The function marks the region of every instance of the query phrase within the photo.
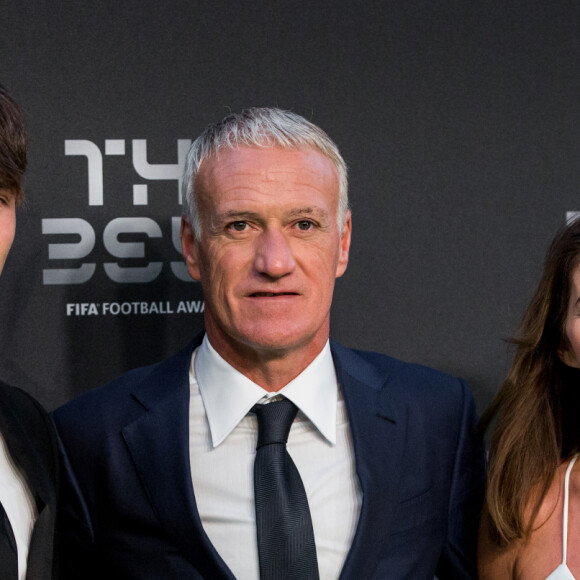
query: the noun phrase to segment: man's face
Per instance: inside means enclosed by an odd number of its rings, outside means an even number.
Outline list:
[[[350,241],[351,223],[350,212],[341,232],[337,222],[338,200],[338,177],[336,168],[330,160],[312,148],[290,151],[277,148],[239,147],[203,161],[195,183],[202,228],[201,241],[196,240],[187,221],[183,223],[182,234],[183,249],[190,276],[201,281],[205,300],[205,324],[209,339],[218,352],[224,343],[238,353],[253,353],[277,357],[297,349],[319,351],[327,340],[329,331],[329,315],[335,278],[343,274],[347,266]]]
[[[14,194],[9,190],[0,188],[0,273],[1,273],[9,251],[13,241],[15,233],[16,217],[16,202]]]

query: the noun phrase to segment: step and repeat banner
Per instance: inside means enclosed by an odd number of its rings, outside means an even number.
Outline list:
[[[204,303],[200,285],[189,278],[182,261],[179,238],[181,171],[188,146],[207,124],[249,106],[277,106],[295,111],[322,127],[338,144],[349,167],[353,230],[351,260],[346,275],[337,282],[332,315],[332,336],[349,347],[375,350],[461,376],[471,383],[481,412],[499,386],[512,357],[505,340],[512,334],[537,282],[547,244],[567,217],[580,209],[580,9],[577,2],[493,1],[488,2],[368,1],[149,1],[57,3],[33,0],[26,2],[0,2],[0,80],[24,109],[29,133],[29,168],[25,184],[27,200],[18,213],[17,235],[0,283],[0,379],[28,390],[50,409],[130,369],[157,361],[176,351],[202,329]]]

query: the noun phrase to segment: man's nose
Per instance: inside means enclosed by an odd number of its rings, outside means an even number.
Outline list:
[[[296,266],[292,250],[284,234],[278,230],[269,230],[262,233],[257,240],[257,246],[255,258],[255,267],[258,272],[271,278],[280,278],[292,272]]]

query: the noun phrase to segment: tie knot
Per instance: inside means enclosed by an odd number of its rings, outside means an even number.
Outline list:
[[[257,415],[258,423],[258,438],[257,449],[263,446],[277,443],[285,445],[287,441],[290,429],[298,410],[298,408],[288,399],[281,400],[266,404],[257,404],[250,410]]]

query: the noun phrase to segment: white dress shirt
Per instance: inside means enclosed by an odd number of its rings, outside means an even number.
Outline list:
[[[19,580],[25,580],[27,567],[27,559],[30,540],[37,513],[35,502],[24,477],[20,470],[16,465],[10,454],[3,437],[0,432],[0,500],[11,524],[16,541],[18,554],[18,574]],[[0,570],[0,579],[2,575]]]
[[[313,525],[320,575],[321,580],[338,579],[354,535],[360,511],[362,496],[355,470],[355,462],[350,431],[344,403],[339,391],[329,343],[302,373],[278,392],[269,393],[243,375],[230,365],[214,350],[206,336],[192,357],[190,372],[190,407],[189,414],[190,452],[192,479],[197,506],[204,529],[215,548],[238,580],[259,580],[253,484],[253,468],[257,435],[257,418],[248,412],[257,402],[280,394],[292,401],[300,410],[291,428],[287,448],[297,467],[306,489]]]

